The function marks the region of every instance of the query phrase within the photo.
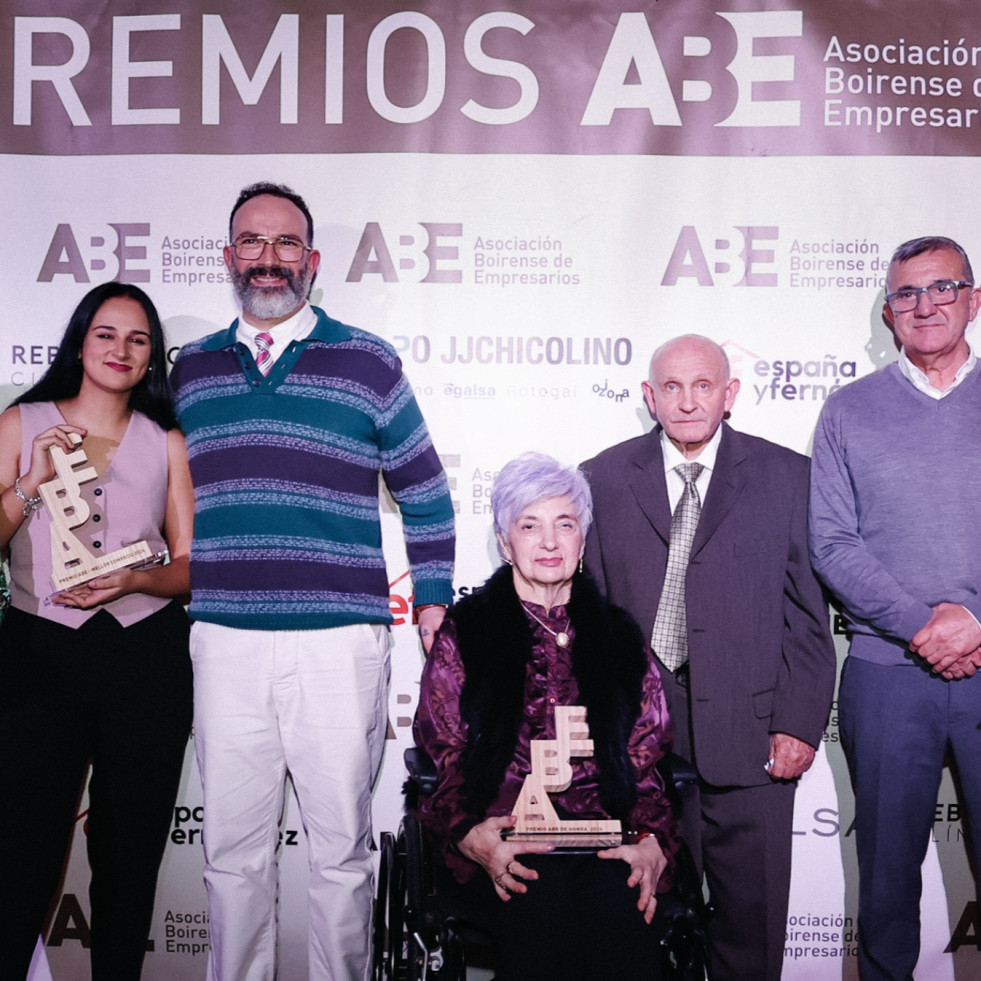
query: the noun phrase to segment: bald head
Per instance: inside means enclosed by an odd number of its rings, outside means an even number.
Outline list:
[[[731,378],[727,355],[718,344],[701,335],[689,334],[669,340],[656,350],[651,360],[650,379],[643,387],[647,406],[672,442],[689,459],[696,458],[718,429],[726,413],[731,409],[739,389],[739,380]]]
[[[696,334],[686,334],[670,339],[657,348],[652,356],[649,377],[653,382],[657,361],[680,355],[686,357],[696,356],[702,358],[707,363],[716,362],[723,374],[725,381],[729,381],[730,373],[729,361],[724,349],[709,338]]]

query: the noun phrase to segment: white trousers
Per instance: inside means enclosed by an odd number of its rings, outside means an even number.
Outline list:
[[[373,878],[371,853],[371,790],[380,765],[386,733],[390,637],[386,626],[365,624],[311,631],[249,631],[196,622],[191,633],[191,655],[194,668],[195,746],[204,789],[203,835],[211,928],[208,981],[274,981],[276,963],[279,824],[283,815],[287,771],[293,780],[309,850],[309,978],[313,981],[362,981],[368,977]]]

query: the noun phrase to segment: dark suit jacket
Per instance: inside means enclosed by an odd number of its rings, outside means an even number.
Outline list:
[[[692,728],[696,759],[701,777],[714,786],[756,786],[770,782],[762,766],[768,755],[770,733],[784,732],[819,746],[833,695],[836,660],[829,629],[828,608],[809,563],[806,530],[809,461],[806,457],[770,442],[725,427],[692,548],[686,588],[688,623]],[[666,567],[671,519],[658,427],[649,434],[614,446],[582,465],[593,493],[594,521],[587,540],[586,563],[611,601],[627,609],[650,639]]]

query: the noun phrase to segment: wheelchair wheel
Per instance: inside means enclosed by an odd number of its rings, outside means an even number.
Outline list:
[[[389,906],[396,861],[396,838],[389,832],[383,832],[380,836],[379,844],[380,860],[376,885],[372,945],[372,981],[390,981],[394,976],[394,954],[389,927]]]
[[[400,882],[403,892],[403,905],[399,911],[401,928],[403,932],[402,950],[404,955],[403,974],[399,981],[420,981],[424,978],[435,977],[442,978],[442,952],[432,925],[437,921],[433,909],[433,898],[428,883],[428,862],[420,824],[414,815],[409,814],[403,819],[396,846],[402,873]]]
[[[406,859],[403,833],[401,829],[398,838],[386,831],[380,837],[380,861],[376,887],[373,935],[373,981],[413,981],[418,975],[412,972],[408,958],[410,939],[405,922],[405,907],[407,900],[406,877]]]
[[[420,824],[412,814],[404,819],[397,838],[385,832],[380,837],[381,860],[378,874],[373,941],[373,981],[465,981],[466,971],[463,946],[451,920],[444,918],[432,890],[431,876]]]

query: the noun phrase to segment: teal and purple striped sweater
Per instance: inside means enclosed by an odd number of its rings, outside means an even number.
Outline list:
[[[454,543],[453,509],[445,475],[395,351],[382,339],[329,318],[316,307],[317,324],[308,337],[291,343],[264,378],[245,345],[235,341],[236,321],[230,328],[184,346],[171,373],[180,424],[185,434],[195,493],[195,524],[191,558],[192,618],[244,629],[319,629],[355,623],[391,623],[379,508],[380,473],[400,509],[417,605],[451,602]]]

